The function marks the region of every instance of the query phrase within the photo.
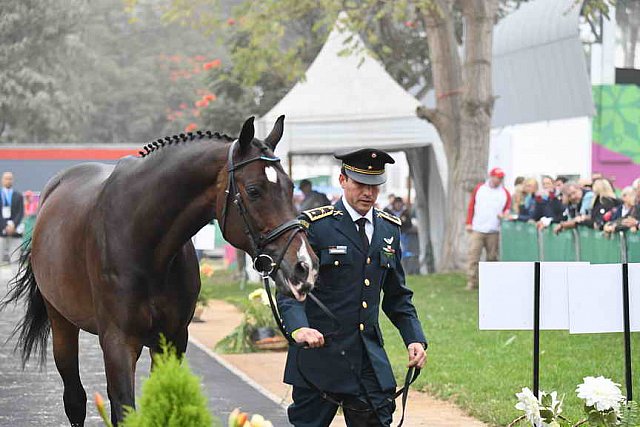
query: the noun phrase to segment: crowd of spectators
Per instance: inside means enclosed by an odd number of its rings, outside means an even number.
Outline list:
[[[599,174],[594,174],[593,178],[570,182],[566,177],[560,176],[553,178],[549,176],[542,176],[540,187],[536,178],[516,178],[511,213],[505,218],[509,220],[531,222],[536,224],[539,229],[550,227],[557,233],[577,227],[588,227],[608,233],[629,230],[636,233],[640,219],[640,178],[617,194],[611,182]]]

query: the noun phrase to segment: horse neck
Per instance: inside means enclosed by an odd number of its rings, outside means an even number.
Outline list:
[[[135,183],[135,191],[130,192],[139,199],[132,202],[132,232],[137,236],[135,244],[141,246],[142,252],[148,253],[148,248],[152,248],[152,262],[155,269],[160,270],[165,268],[175,255],[196,232],[214,218],[219,194],[224,194],[224,184],[221,172],[225,167],[229,145],[216,141],[183,142],[183,146],[169,146],[140,160],[140,166],[130,178],[129,183]]]

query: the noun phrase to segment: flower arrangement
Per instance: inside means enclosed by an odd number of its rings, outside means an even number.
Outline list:
[[[260,288],[251,292],[248,296],[246,301],[242,303],[242,308],[244,312],[244,317],[242,323],[216,345],[216,350],[225,353],[238,353],[253,352],[262,349],[279,349],[286,346],[286,341],[277,331],[277,326],[270,309],[267,295],[264,289]],[[264,342],[266,346],[264,348],[260,345]]]
[[[269,421],[265,420],[263,416],[255,414],[249,419],[249,415],[246,413],[240,411],[238,407],[230,413],[228,420],[228,427],[273,427],[273,424]]]
[[[620,386],[609,379],[601,377],[585,377],[582,384],[578,385],[576,391],[578,397],[584,401],[586,418],[574,424],[562,416],[562,400],[557,399],[557,392],[547,393],[541,391],[537,398],[529,388],[523,388],[521,392],[516,394],[518,401],[515,408],[525,413],[512,422],[509,426],[515,426],[518,422],[525,421],[533,427],[575,427],[579,426],[600,427],[611,427],[615,426],[636,427],[640,426],[640,408],[635,402],[626,402],[620,390]]]

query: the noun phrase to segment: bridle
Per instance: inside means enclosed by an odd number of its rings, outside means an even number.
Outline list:
[[[263,279],[274,276],[277,272],[289,247],[298,233],[305,230],[298,219],[292,219],[281,224],[265,233],[257,231],[251,220],[236,183],[235,176],[235,171],[253,162],[262,161],[276,163],[280,161],[278,157],[257,156],[234,164],[233,154],[238,141],[236,139],[229,148],[227,165],[228,179],[227,186],[225,191],[226,197],[221,216],[221,230],[226,239],[227,208],[230,198],[237,209],[242,219],[245,234],[248,236],[251,247],[254,268],[260,273]],[[271,256],[264,252],[267,245],[289,232],[291,232],[284,247],[274,260]]]
[[[304,231],[304,227],[298,219],[286,221],[265,233],[258,232],[253,225],[236,184],[234,173],[239,169],[253,162],[260,161],[275,163],[280,161],[278,157],[257,156],[234,164],[233,154],[238,140],[234,140],[229,150],[227,164],[228,180],[225,192],[226,197],[221,216],[221,231],[225,238],[227,211],[230,198],[238,210],[242,219],[245,233],[249,238],[253,257],[253,267],[261,276],[273,316],[280,331],[290,344],[300,348],[297,353],[296,362],[297,370],[305,382],[325,399],[335,404],[356,412],[368,412],[368,410],[347,406],[344,401],[322,390],[305,375],[300,368],[300,357],[302,348],[306,348],[306,343],[297,343],[286,329],[280,316],[269,285],[269,277],[274,278],[290,245],[297,234]],[[404,386],[400,389],[386,402],[378,406],[374,405],[364,387],[360,375],[347,357],[345,349],[341,349],[340,353],[348,364],[350,370],[358,381],[360,387],[364,390],[367,403],[378,419],[378,410],[384,406],[393,402],[397,397],[402,396],[402,417],[398,426],[402,426],[405,416],[409,387],[417,378],[421,370],[417,368],[410,368],[406,374]],[[336,330],[324,334],[325,340],[329,340],[341,332],[342,326],[338,318],[315,296],[310,292],[306,295],[325,313],[336,326]],[[284,247],[275,259],[264,252],[265,246],[291,231]]]

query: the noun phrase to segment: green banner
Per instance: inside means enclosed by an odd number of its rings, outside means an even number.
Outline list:
[[[627,261],[630,263],[640,263],[640,233],[627,232],[625,237],[627,245]]]
[[[542,237],[542,244],[543,252],[542,261],[577,261],[575,236],[573,230],[566,230],[556,235],[550,226],[541,233]]]
[[[522,222],[512,221],[503,221],[501,228],[501,261],[539,261],[537,228],[534,225]]]
[[[578,233],[580,241],[580,257],[579,261],[584,261],[598,264],[603,263],[621,263],[621,255],[620,238],[618,234],[606,236],[601,232],[585,227],[578,227]]]

